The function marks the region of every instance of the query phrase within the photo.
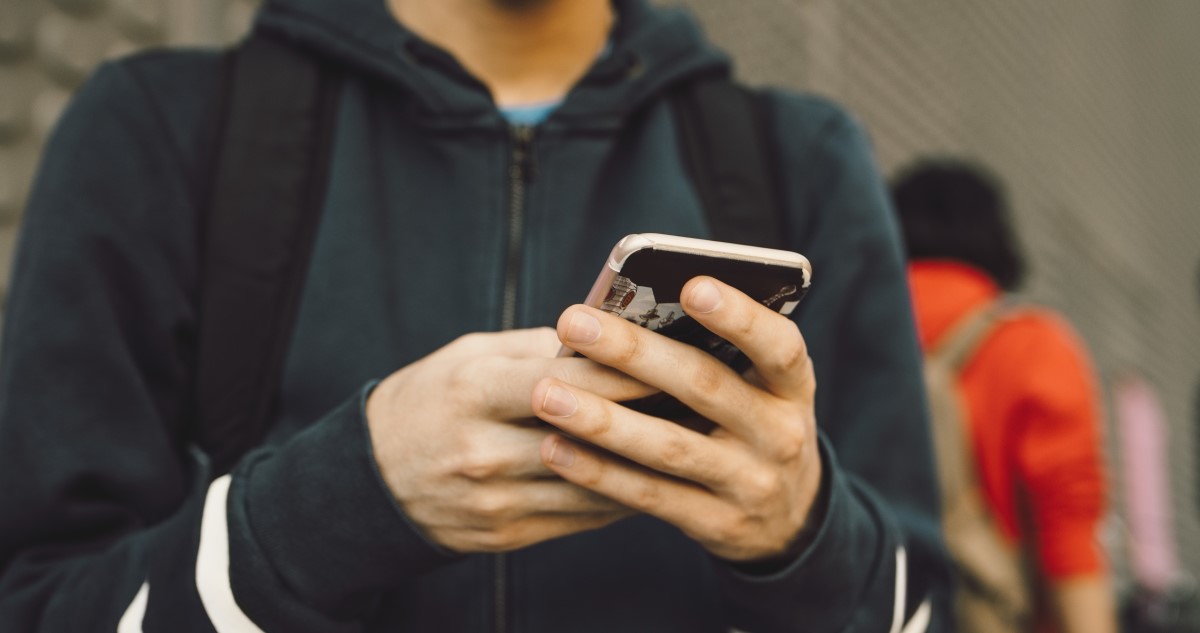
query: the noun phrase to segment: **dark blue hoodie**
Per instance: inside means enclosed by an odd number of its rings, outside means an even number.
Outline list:
[[[215,52],[152,52],[108,64],[79,92],[48,147],[23,226],[0,360],[0,631],[287,631],[893,631],[929,615],[918,607],[944,587],[935,490],[915,339],[895,228],[862,131],[839,109],[813,97],[772,92],[773,147],[788,219],[782,241],[814,262],[814,288],[796,314],[816,366],[827,506],[816,539],[794,562],[770,575],[754,575],[714,559],[670,525],[643,516],[505,556],[456,555],[433,546],[406,518],[379,478],[363,416],[363,401],[372,383],[466,332],[552,324],[563,308],[581,299],[612,243],[629,232],[709,236],[703,214],[684,173],[664,92],[695,75],[728,65],[683,13],[620,0],[611,49],[534,133],[533,170],[520,200],[509,189],[513,137],[485,88],[449,57],[396,25],[380,0],[270,0],[256,24],[339,64],[349,81],[339,111],[327,199],[281,391],[280,419],[265,445],[212,485],[187,433],[197,325],[198,239],[216,122],[219,55]]]

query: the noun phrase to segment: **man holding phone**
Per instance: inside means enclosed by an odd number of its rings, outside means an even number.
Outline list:
[[[270,0],[256,24],[345,72],[320,226],[278,397],[278,420],[261,446],[212,483],[187,451],[197,309],[199,220],[220,63],[208,52],[155,53],[107,65],[84,89],[50,145],[27,215],[0,364],[0,480],[21,482],[0,492],[0,627],[6,630],[429,631],[939,631],[945,575],[936,526],[937,508],[915,342],[897,237],[861,130],[842,111],[813,97],[770,93],[771,142],[785,215],[783,243],[813,261],[814,288],[790,319],[772,311],[715,278],[693,278],[680,293],[686,314],[744,351],[753,367],[740,375],[701,351],[592,308],[576,305],[607,249],[623,234],[647,231],[708,237],[703,213],[680,164],[666,95],[685,82],[729,67],[684,14],[627,0]],[[707,434],[628,409],[619,403],[661,391],[672,395],[715,426]],[[555,358],[563,343],[583,357]]]

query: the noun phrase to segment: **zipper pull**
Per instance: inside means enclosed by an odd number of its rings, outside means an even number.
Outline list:
[[[512,162],[510,169],[510,176],[513,180],[528,183],[532,181],[536,172],[533,156],[532,145],[535,134],[535,127],[527,125],[515,125],[510,127],[510,134],[513,144]]]

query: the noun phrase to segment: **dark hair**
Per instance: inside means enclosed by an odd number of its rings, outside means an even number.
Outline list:
[[[905,240],[909,260],[934,259],[956,260],[981,269],[1003,288],[1010,291],[1020,286],[1025,274],[1025,265],[1010,219],[1002,185],[990,172],[980,166],[956,159],[924,159],[901,171],[893,181],[891,191]]]

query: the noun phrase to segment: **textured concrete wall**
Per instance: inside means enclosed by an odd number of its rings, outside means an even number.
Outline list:
[[[717,41],[735,54],[744,79],[816,91],[846,103],[871,131],[882,167],[889,172],[916,156],[931,153],[969,154],[991,165],[1011,184],[1014,206],[1035,268],[1029,294],[1069,315],[1092,348],[1107,383],[1122,370],[1144,374],[1161,392],[1171,424],[1170,460],[1180,549],[1190,570],[1200,570],[1200,535],[1195,502],[1196,456],[1191,401],[1200,370],[1200,309],[1196,300],[1197,264],[1200,259],[1200,179],[1189,177],[1200,160],[1200,41],[1193,32],[1200,19],[1200,3],[1185,1],[1049,0],[687,0]],[[147,45],[225,42],[243,31],[254,7],[251,0],[0,0],[0,281],[2,298],[15,230],[41,142],[72,91],[99,60]]]

